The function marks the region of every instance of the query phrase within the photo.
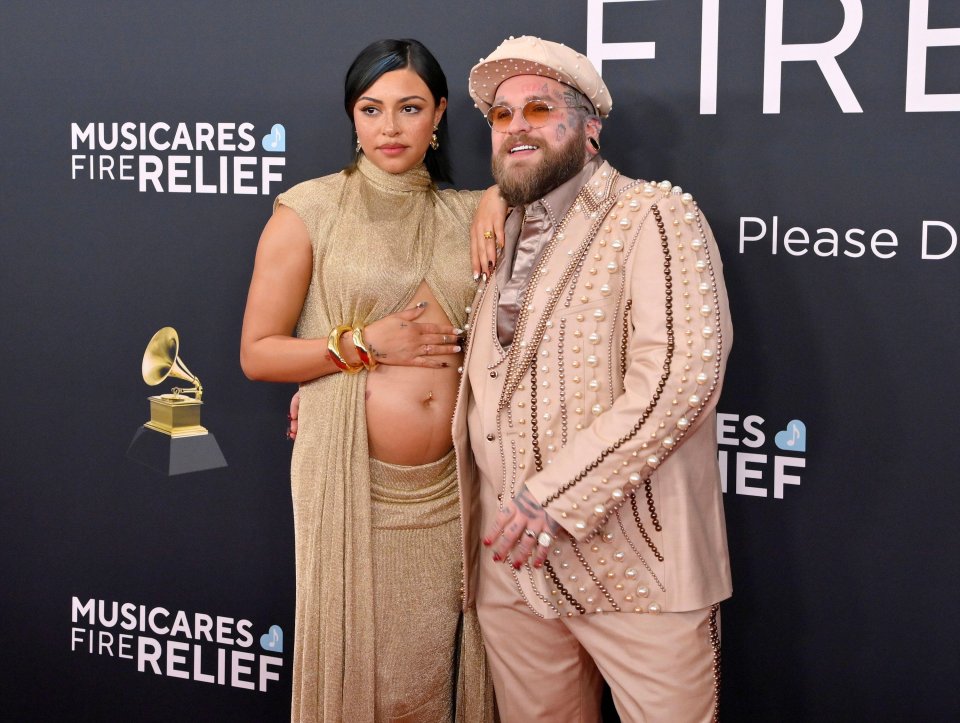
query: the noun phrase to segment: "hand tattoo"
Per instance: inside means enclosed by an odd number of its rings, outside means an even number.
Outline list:
[[[514,498],[514,503],[521,512],[528,517],[533,517],[543,512],[542,506],[532,498],[528,490],[524,487],[516,498]]]
[[[559,524],[546,514],[542,507],[536,500],[525,486],[524,486],[513,501],[519,511],[528,518],[536,518],[542,515],[551,534],[555,536],[559,529]]]

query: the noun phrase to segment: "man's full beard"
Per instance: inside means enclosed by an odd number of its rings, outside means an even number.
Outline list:
[[[543,158],[533,167],[508,169],[504,162],[509,154],[508,149],[513,143],[504,143],[501,152],[492,158],[491,165],[493,178],[499,186],[501,194],[510,206],[519,206],[528,204],[539,199],[571,178],[582,169],[585,163],[585,150],[586,137],[584,124],[580,124],[573,129],[566,143],[558,147],[552,147],[537,143],[523,135],[517,137],[517,142],[539,145]]]

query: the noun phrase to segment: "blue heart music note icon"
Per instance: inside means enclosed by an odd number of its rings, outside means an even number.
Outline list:
[[[260,637],[260,642],[261,648],[267,651],[281,653],[283,652],[283,632],[281,627],[277,625],[271,625],[267,632]]]
[[[805,452],[806,446],[806,426],[801,420],[793,419],[787,423],[786,428],[776,434],[775,443],[778,448],[785,451],[800,452]]]
[[[285,151],[285,127],[279,123],[273,125],[269,134],[263,136],[261,143],[264,150],[268,152],[280,153]]]

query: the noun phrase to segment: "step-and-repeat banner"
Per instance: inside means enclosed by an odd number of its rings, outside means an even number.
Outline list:
[[[238,363],[239,329],[256,243],[276,193],[302,180],[335,171],[347,163],[353,143],[341,102],[344,71],[360,48],[379,37],[417,37],[433,50],[448,74],[455,183],[464,189],[488,186],[489,131],[465,92],[468,68],[509,35],[537,34],[584,50],[601,69],[616,103],[602,135],[604,155],[628,175],[677,183],[696,197],[712,222],[723,256],[736,334],[717,426],[736,593],[723,608],[723,717],[728,720],[942,720],[958,713],[960,446],[956,439],[960,232],[960,4],[951,0],[613,0],[227,3],[6,2],[0,10],[2,241],[2,533],[3,717],[10,720],[286,720],[292,665],[294,577],[285,411],[293,387],[248,382]]]

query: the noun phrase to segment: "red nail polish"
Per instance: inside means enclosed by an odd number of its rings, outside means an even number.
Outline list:
[[[289,413],[287,413],[287,419],[292,421],[292,415]]]
[[[519,570],[522,566],[522,562],[520,561],[515,561],[513,564],[514,569]]]
[[[500,562],[502,558],[501,557],[498,553],[494,553],[493,556],[493,560],[496,562]]]
[[[481,543],[485,546],[489,546],[493,543],[492,542],[489,538],[483,538]]]

